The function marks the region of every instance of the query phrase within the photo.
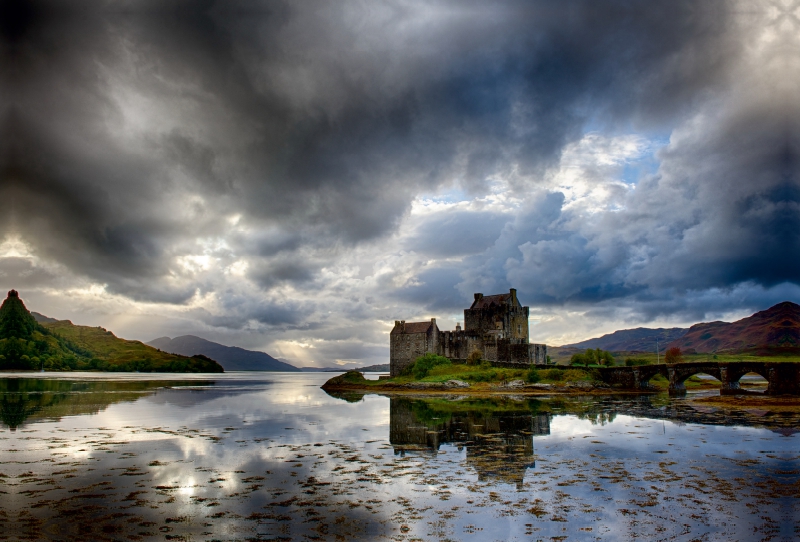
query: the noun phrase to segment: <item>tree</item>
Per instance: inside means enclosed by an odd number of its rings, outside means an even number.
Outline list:
[[[595,355],[596,363],[600,365],[610,366],[615,364],[614,357],[609,351],[605,351],[598,348],[595,351]]]
[[[588,366],[588,359],[586,354],[577,353],[572,355],[570,361],[570,365],[583,365]]]
[[[683,353],[679,347],[672,347],[667,350],[665,354],[665,363],[670,364],[679,363],[683,361]]]
[[[570,362],[571,365],[584,365],[586,368],[590,365],[605,365],[609,366],[615,364],[613,356],[610,352],[598,349],[587,349],[585,353],[581,354],[575,354],[571,357]]]

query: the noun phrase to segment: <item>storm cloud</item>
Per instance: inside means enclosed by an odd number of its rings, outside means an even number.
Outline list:
[[[714,316],[745,313],[798,294],[799,165],[800,6],[792,2],[463,1],[297,2],[132,1],[119,3],[5,0],[0,18],[0,131],[1,283],[9,288],[24,285],[44,305],[33,310],[79,321],[68,307],[103,306],[85,314],[91,322],[126,313],[120,335],[143,339],[188,332],[309,362],[383,361],[391,321],[436,316],[454,322],[474,291],[493,292],[516,287],[542,323],[531,332],[540,341],[577,340],[605,325],[685,322]]]

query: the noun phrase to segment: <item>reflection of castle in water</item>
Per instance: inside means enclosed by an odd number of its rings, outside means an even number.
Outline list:
[[[522,486],[526,469],[535,467],[533,436],[550,434],[550,415],[546,413],[533,414],[527,410],[486,412],[478,411],[442,412],[432,409],[429,403],[400,398],[390,398],[390,441],[395,450],[395,454],[404,455],[408,452],[434,453],[443,444],[456,444],[459,450],[466,448],[466,462],[475,468],[481,481],[493,480]]]

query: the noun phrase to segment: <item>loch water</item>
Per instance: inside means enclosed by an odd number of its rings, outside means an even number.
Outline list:
[[[218,375],[174,375],[83,373],[2,375],[0,389],[0,539],[17,540],[645,540],[798,540],[800,531],[800,418],[797,409],[738,409],[702,405],[691,392],[685,399],[656,396],[442,397],[330,396],[319,388],[330,373],[233,373]]]

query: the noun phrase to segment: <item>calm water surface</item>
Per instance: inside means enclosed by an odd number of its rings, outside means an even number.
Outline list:
[[[463,398],[331,397],[318,388],[331,374],[310,373],[229,373],[222,375],[121,375],[76,373],[57,375],[6,375],[0,381],[0,539],[127,540],[595,540],[795,540],[800,538],[800,423],[796,414],[765,409],[752,412],[723,411],[665,397],[602,397],[474,399]]]

